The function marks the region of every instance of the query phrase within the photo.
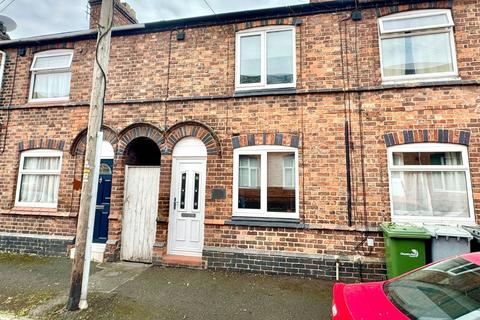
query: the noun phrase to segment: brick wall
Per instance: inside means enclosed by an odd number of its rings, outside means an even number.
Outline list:
[[[176,128],[190,127],[193,121],[216,137],[217,152],[208,155],[205,215],[205,240],[207,265],[222,268],[223,264],[215,265],[216,255],[230,255],[233,250],[250,250],[248,260],[256,260],[254,251],[288,255],[338,256],[352,264],[354,255],[363,255],[367,264],[378,265],[384,256],[383,241],[377,227],[380,222],[390,220],[390,207],[385,134],[407,130],[431,130],[446,129],[456,132],[464,131],[470,134],[469,155],[477,221],[480,201],[479,103],[478,84],[480,68],[479,16],[480,0],[455,1],[453,11],[460,81],[448,83],[382,86],[378,48],[377,10],[363,10],[363,21],[341,23],[347,12],[330,13],[300,17],[304,23],[296,27],[297,83],[296,94],[234,97],[235,53],[235,30],[245,28],[247,24],[227,25],[185,29],[186,39],[178,42],[173,31],[113,37],[104,122],[118,142],[113,144],[117,151],[114,167],[109,234],[112,246],[107,250],[117,257],[120,249],[125,158],[121,141],[127,139],[131,128],[150,128],[149,134],[168,136]],[[1,230],[12,232],[73,235],[80,191],[73,189],[73,181],[81,179],[83,155],[70,152],[79,134],[86,128],[94,45],[93,39],[56,44],[74,49],[70,102],[44,105],[29,103],[30,67],[34,52],[48,47],[28,47],[25,57],[18,57],[16,79],[13,87],[13,72],[17,57],[15,49],[9,49],[1,101],[4,106],[11,102],[13,111],[0,110],[1,135],[8,131],[4,152],[0,154],[0,219]],[[299,141],[300,226],[293,227],[232,225],[233,137],[264,133],[297,136]],[[58,210],[50,216],[35,215],[31,222],[14,223],[26,218],[11,212],[14,202],[19,156],[18,143],[34,138],[65,140]],[[161,157],[161,175],[156,243],[167,243],[171,167],[172,155],[165,151]],[[351,125],[353,224],[348,227],[344,134],[345,110]],[[343,91],[340,27],[346,30],[346,52],[343,56],[345,75],[349,78],[350,91]],[[225,188],[227,198],[212,200],[211,193],[214,188]],[[364,246],[365,235],[375,240],[375,246],[369,249]],[[155,247],[155,259],[159,262],[166,249]],[[317,275],[332,271],[331,260]],[[352,277],[352,271],[344,269],[345,276]],[[358,71],[355,56],[355,46],[358,52]],[[349,69],[344,65],[348,58]],[[261,25],[261,20],[251,25]]]
[[[73,244],[75,238],[71,236],[58,237],[52,236],[34,236],[16,233],[6,233],[0,232],[0,252],[11,252],[25,254],[34,254],[50,256],[67,256],[67,247]]]
[[[336,259],[334,256],[323,256],[304,254],[280,253],[273,251],[252,251],[235,249],[225,250],[218,250],[215,248],[206,247],[203,252],[203,256],[205,267],[216,270],[231,270],[243,272],[249,272],[269,274],[279,274],[335,280],[337,276],[337,262],[338,264],[338,277],[344,281],[381,281],[386,279],[386,271],[384,262],[367,262]]]

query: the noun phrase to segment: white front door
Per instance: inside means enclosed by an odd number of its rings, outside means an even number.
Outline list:
[[[122,260],[141,262],[152,262],[152,254],[156,230],[156,223],[158,212],[158,204],[160,173],[160,167],[134,166],[127,166],[125,173],[124,211],[122,220],[121,255]]]
[[[172,190],[169,223],[168,250],[168,254],[188,256],[202,256],[204,237],[205,180],[206,170],[206,160],[202,159],[197,160],[179,159],[174,159],[172,171]]]

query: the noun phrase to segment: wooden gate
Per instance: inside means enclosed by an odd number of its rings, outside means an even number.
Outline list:
[[[124,207],[122,231],[121,256],[122,260],[141,262],[152,262],[152,252],[155,239],[159,189],[160,173],[160,167],[138,166],[126,166],[125,179]]]

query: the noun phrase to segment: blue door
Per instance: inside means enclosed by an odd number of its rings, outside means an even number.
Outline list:
[[[93,233],[93,243],[104,243],[107,241],[108,233],[108,218],[110,206],[110,201],[112,182],[112,177],[113,159],[102,159],[100,167],[99,176],[96,207],[94,228]]]

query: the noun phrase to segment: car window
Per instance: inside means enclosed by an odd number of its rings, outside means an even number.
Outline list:
[[[442,261],[417,271],[413,272],[389,282],[384,285],[385,292],[391,301],[403,312],[411,319],[427,320],[434,319],[449,320],[458,319],[462,320],[479,319],[480,311],[480,266],[473,263],[462,258],[457,258],[449,260]]]

